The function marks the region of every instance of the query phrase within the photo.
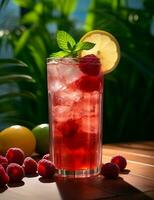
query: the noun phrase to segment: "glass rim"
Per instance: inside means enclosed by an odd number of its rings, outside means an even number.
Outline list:
[[[65,61],[70,61],[68,60],[73,61],[77,62],[77,63],[81,61],[83,63],[87,63],[87,60],[81,59],[84,57],[48,57],[50,58],[46,58],[47,64],[57,62],[62,62],[63,63]],[[90,63],[93,64],[99,64],[97,63],[102,64],[98,61],[94,61],[90,60]]]
[[[80,59],[81,58],[73,57],[58,57],[60,58],[54,57],[50,57],[46,58],[47,63],[54,62],[58,61],[56,62],[60,61],[69,60],[79,61]]]

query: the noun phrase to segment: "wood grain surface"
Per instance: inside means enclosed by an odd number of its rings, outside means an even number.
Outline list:
[[[122,155],[127,158],[128,163],[127,168],[124,173],[120,174],[119,178],[115,180],[110,180],[106,179],[101,175],[97,177],[84,179],[66,179],[45,180],[38,176],[34,177],[25,177],[20,184],[10,184],[4,188],[0,188],[0,200],[99,200],[103,199],[112,200],[143,200],[154,199],[154,141],[149,141],[147,142],[125,143],[117,144],[103,145],[103,163],[109,162],[111,158],[115,155]]]

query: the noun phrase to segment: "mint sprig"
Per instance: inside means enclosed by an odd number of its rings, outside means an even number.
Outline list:
[[[49,56],[54,57],[67,57],[71,56],[72,57],[76,57],[80,52],[80,51],[84,50],[88,50],[92,49],[95,45],[94,43],[88,42],[83,42],[79,41],[77,44],[75,40],[71,35],[64,31],[58,31],[57,34],[56,38],[57,42],[58,45],[61,50],[62,48],[62,50],[55,53],[53,53]]]

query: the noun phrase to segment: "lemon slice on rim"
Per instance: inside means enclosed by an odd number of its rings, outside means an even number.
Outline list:
[[[101,71],[105,74],[106,74],[114,70],[118,64],[120,59],[120,48],[118,42],[114,36],[109,33],[105,31],[99,30],[94,30],[85,34],[80,40],[80,41],[85,42],[90,42],[95,43],[95,45],[92,49],[88,50],[82,50],[80,54],[80,58],[89,54],[93,54],[97,56],[100,60],[102,66],[101,67]]]

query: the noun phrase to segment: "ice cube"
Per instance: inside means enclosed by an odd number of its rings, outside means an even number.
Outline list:
[[[96,116],[91,117],[93,116],[89,117],[86,116],[82,118],[81,125],[81,130],[84,132],[93,133],[97,133],[99,130],[99,118],[100,117]]]
[[[100,96],[98,92],[94,91],[96,92],[88,93],[83,93],[82,98],[80,98],[80,99],[73,107],[73,112],[76,113],[80,114],[80,116],[93,116],[98,114],[100,110],[99,105],[100,100]]]
[[[82,92],[79,90],[74,91],[74,90],[67,88],[65,89],[64,89],[60,91],[59,91],[54,94],[56,98],[59,105],[66,105],[71,106],[76,102],[80,101],[80,100],[82,97]]]
[[[49,63],[47,64],[47,68],[48,76],[52,77],[53,78],[60,76],[59,75],[58,68],[58,64],[55,60],[55,62]]]
[[[91,115],[98,114],[99,110],[100,96],[99,92],[95,91],[91,93],[84,93],[84,96],[82,101],[83,107],[83,111],[85,112],[84,115]]]
[[[48,81],[48,87],[49,91],[56,92],[62,89],[65,89],[66,87],[66,85],[61,81],[57,79],[54,80],[54,79],[50,81]]]
[[[81,72],[79,68],[78,63],[74,60],[72,60],[68,58],[67,61],[65,58],[65,62],[63,61],[62,60],[60,64],[59,62],[58,68],[57,68],[59,73],[59,77],[63,78],[64,79],[66,84],[69,84],[79,79],[80,78],[82,73]]]
[[[59,106],[54,106],[53,109],[53,114],[54,120],[59,121],[60,122],[65,121],[70,118],[70,114],[71,108],[69,106],[65,106],[57,105]]]
[[[76,91],[69,89],[65,89],[65,91],[64,89],[62,93],[63,97],[61,97],[65,100],[70,100],[74,102],[75,102],[79,101],[82,96],[82,95],[81,91],[77,90]]]

